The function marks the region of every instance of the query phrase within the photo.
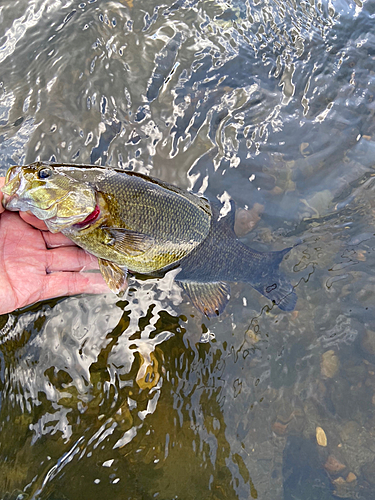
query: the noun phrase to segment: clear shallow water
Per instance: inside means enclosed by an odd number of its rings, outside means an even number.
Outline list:
[[[373,2],[233,2],[39,1],[17,1],[0,4],[0,162],[3,175],[10,165],[42,159],[65,162],[105,164],[144,172],[222,200],[234,199],[239,209],[239,231],[245,242],[258,249],[279,249],[301,242],[283,262],[282,268],[296,286],[297,308],[290,314],[266,307],[266,300],[246,285],[232,285],[232,298],[219,320],[203,319],[167,275],[163,280],[133,281],[125,301],[110,294],[59,299],[1,317],[0,498],[70,499],[249,499],[373,499],[375,438],[374,177],[375,10]]]

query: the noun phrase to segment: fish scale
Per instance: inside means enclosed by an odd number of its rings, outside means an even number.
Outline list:
[[[189,296],[193,304],[208,317],[213,317],[223,311],[230,297],[230,287],[227,282],[238,281],[248,283],[282,309],[288,312],[295,307],[297,296],[289,281],[278,269],[281,261],[290,248],[277,252],[257,252],[239,241],[234,232],[234,203],[230,212],[224,217],[220,217],[220,207],[204,198],[157,179],[134,172],[93,166],[58,164],[38,162],[25,166],[14,166],[9,169],[3,190],[4,194],[3,203],[8,210],[29,210],[43,221],[52,232],[61,232],[81,247],[98,257],[99,267],[109,287],[116,293],[123,294],[127,287],[127,273],[129,268],[133,272],[154,276],[161,276],[170,269],[177,268],[176,280]]]

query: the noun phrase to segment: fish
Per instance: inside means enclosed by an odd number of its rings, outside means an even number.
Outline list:
[[[9,167],[3,189],[3,205],[7,210],[28,211],[44,222],[49,230],[54,233],[60,232],[80,247],[98,258],[99,268],[110,289],[121,297],[128,287],[128,272],[158,278],[173,269],[177,270],[175,280],[187,294],[195,307],[208,318],[214,318],[223,312],[230,298],[230,282],[249,283],[252,287],[284,311],[293,311],[297,301],[296,292],[287,277],[280,272],[279,265],[293,246],[279,251],[261,252],[251,248],[240,241],[234,231],[235,205],[232,200],[230,210],[224,216],[219,203],[150,176],[127,170],[95,166],[45,162],[39,161],[28,165]]]

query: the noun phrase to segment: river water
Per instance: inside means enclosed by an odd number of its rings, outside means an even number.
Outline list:
[[[283,261],[282,268],[295,287],[298,299],[295,311],[287,313],[273,307],[248,285],[233,284],[231,300],[221,317],[209,321],[198,312],[169,275],[159,280],[131,279],[128,296],[120,300],[112,294],[59,298],[0,317],[0,495],[1,499],[95,500],[200,499],[323,500],[341,498],[373,500],[375,483],[375,236],[374,221],[375,159],[375,3],[370,0],[288,0],[183,0],[158,2],[154,0],[0,0],[0,172],[3,176],[9,166],[28,163],[37,159],[82,164],[92,163],[137,170],[226,202],[234,200],[237,207],[237,231],[243,242],[259,250],[277,250],[297,244]]]

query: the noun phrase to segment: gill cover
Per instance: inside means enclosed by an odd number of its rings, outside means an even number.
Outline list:
[[[96,198],[94,190],[89,186],[70,177],[68,172],[44,162],[37,162],[27,166],[14,166],[7,171],[6,182],[2,189],[4,195],[3,204],[6,209],[16,211],[29,211],[34,215],[45,222],[51,232],[58,232],[71,225],[82,221],[96,209]]]

